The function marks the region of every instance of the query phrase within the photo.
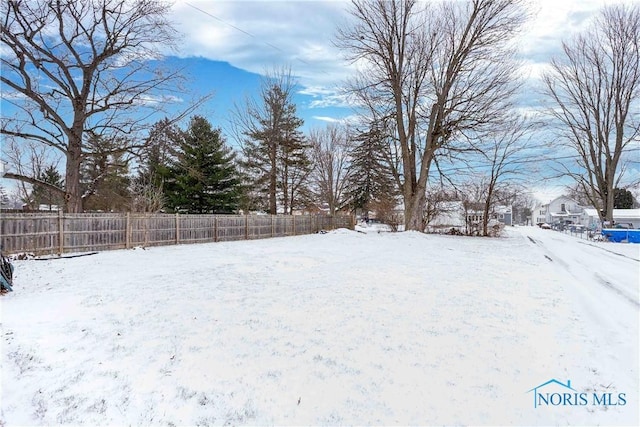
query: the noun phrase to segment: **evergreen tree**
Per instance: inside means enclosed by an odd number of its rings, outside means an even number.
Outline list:
[[[140,157],[140,166],[136,175],[131,184],[131,209],[136,212],[157,212],[166,207],[168,195],[178,192],[176,185],[176,174],[177,154],[184,138],[184,132],[166,118],[155,123],[151,128]]]
[[[355,145],[351,153],[351,178],[347,194],[353,211],[363,211],[365,215],[372,209],[372,204],[389,203],[395,203],[396,193],[394,182],[388,163],[384,157],[384,153],[387,148],[384,133],[377,125],[373,124],[367,131],[361,133],[355,137]]]
[[[85,157],[81,170],[81,183],[83,191],[83,209],[90,211],[119,212],[126,210],[129,204],[130,195],[129,191],[130,181],[128,164],[124,159],[125,145],[121,139],[109,139],[96,137],[91,139],[88,144],[91,149],[90,154]]]
[[[183,136],[177,161],[174,167],[175,177],[175,187],[167,189],[168,203],[174,210],[185,210],[191,213],[230,213],[237,210],[239,202],[239,188],[240,182],[234,160],[236,155],[226,146],[220,129],[214,129],[205,118],[196,115],[191,119],[188,129]]]
[[[278,187],[280,191],[281,204],[285,214],[292,214],[294,209],[299,208],[304,201],[307,193],[306,189],[307,178],[311,171],[311,162],[309,158],[310,145],[304,136],[296,129],[294,129],[286,135],[280,146],[278,162],[279,174]],[[297,123],[302,124],[301,119]]]
[[[55,206],[61,209],[64,204],[64,199],[61,194],[41,185],[34,185],[31,198],[35,207],[37,208],[41,205],[46,205],[50,212]],[[42,171],[38,177],[39,180],[46,183],[51,184],[59,188],[64,188],[64,181],[61,175],[55,166],[51,165]]]
[[[172,167],[177,161],[177,154],[184,138],[184,132],[178,127],[165,118],[153,125],[149,133],[145,146],[144,151],[141,156],[141,165],[137,179],[142,182],[150,183],[159,189],[163,190],[168,182],[175,181]]]
[[[633,196],[631,192],[625,189],[615,188],[614,191],[614,209],[629,209],[633,208],[634,202]]]
[[[243,166],[254,187],[252,200],[265,202],[263,208],[273,215],[278,212],[278,201],[286,213],[291,213],[293,208],[299,203],[310,168],[308,152],[309,146],[299,129],[303,124],[303,120],[297,116],[296,106],[292,99],[293,89],[295,85],[289,73],[284,72],[264,79],[259,101],[248,105],[247,110],[237,113],[239,126],[243,129]]]

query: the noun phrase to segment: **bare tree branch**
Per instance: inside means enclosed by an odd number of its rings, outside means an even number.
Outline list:
[[[586,32],[563,44],[563,56],[552,61],[550,70],[544,77],[546,95],[553,101],[554,107],[548,113],[557,121],[559,137],[577,153],[577,170],[573,165],[565,166],[567,175],[573,178],[582,189],[601,216],[601,220],[613,221],[614,189],[624,171],[621,167],[625,149],[640,136],[640,36],[640,7],[636,4],[605,7],[593,24]]]
[[[82,211],[82,197],[80,185],[80,168],[84,158],[88,138],[99,136],[109,138],[138,135],[143,131],[150,116],[162,110],[163,105],[180,99],[180,73],[163,71],[156,63],[151,69],[149,59],[160,59],[159,49],[174,46],[177,34],[166,18],[170,5],[162,1],[150,0],[106,0],[97,2],[92,0],[62,1],[37,0],[29,1],[8,0],[0,4],[0,42],[3,49],[1,60],[3,72],[0,78],[4,92],[8,91],[18,112],[14,118],[1,121],[0,134],[17,141],[33,141],[54,147],[65,155],[66,211],[77,212]]]
[[[472,0],[465,2],[422,3],[415,0],[353,0],[351,12],[356,21],[352,27],[339,29],[336,44],[346,52],[347,58],[363,67],[358,77],[352,81],[351,92],[361,104],[369,109],[373,117],[392,117],[402,163],[400,168],[406,229],[422,230],[427,184],[431,164],[435,157],[451,148],[454,142],[463,142],[471,133],[478,134],[492,123],[499,122],[511,105],[513,92],[517,89],[514,51],[510,41],[526,18],[521,0]]]

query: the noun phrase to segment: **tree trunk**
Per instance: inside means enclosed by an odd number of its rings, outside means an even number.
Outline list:
[[[486,199],[484,204],[483,217],[483,236],[488,236],[488,232],[489,212],[490,208],[494,185],[493,183],[490,183]]]
[[[614,220],[613,216],[614,202],[614,198],[613,179],[608,179],[607,184],[607,190],[606,199],[604,200],[605,204],[605,220],[608,221],[612,226]]]
[[[80,183],[81,151],[79,144],[75,144],[69,141],[69,147],[66,158],[65,191],[65,202],[64,211],[70,213],[79,213],[83,212],[82,197]]]
[[[488,232],[489,212],[489,206],[490,204],[488,200],[484,203],[483,212],[483,225],[482,223],[483,236],[488,236]]]
[[[273,141],[270,148],[271,152],[270,155],[271,167],[269,177],[269,212],[272,216],[277,214],[276,192],[277,190],[277,149],[276,145]]]
[[[413,194],[409,200],[409,203],[405,202],[405,207],[404,211],[405,217],[405,231],[411,230],[418,231],[424,231],[423,216],[424,216],[425,200],[426,196],[424,190],[423,191],[419,191]]]
[[[283,214],[287,214],[291,213],[289,203],[289,183],[288,178],[289,180],[288,166],[285,160],[283,167],[282,182],[283,204]]]

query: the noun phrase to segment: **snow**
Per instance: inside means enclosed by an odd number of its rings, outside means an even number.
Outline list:
[[[589,242],[537,227],[508,228],[504,237],[495,239],[401,233],[360,233],[343,229],[325,234],[251,241],[163,247],[132,251],[114,251],[70,259],[15,261],[15,292],[0,297],[2,326],[2,379],[0,425],[334,425],[338,424],[379,425],[544,425],[569,424],[640,425],[638,367],[640,245]],[[551,406],[534,408],[534,395],[527,391],[554,378],[580,391],[626,393],[625,406]]]

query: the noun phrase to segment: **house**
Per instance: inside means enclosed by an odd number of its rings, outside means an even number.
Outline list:
[[[513,211],[512,206],[497,205],[494,210],[495,219],[502,223],[506,226],[510,226],[513,225]]]
[[[505,225],[512,226],[512,206],[498,205],[493,207],[492,207],[489,213],[489,221],[494,220]],[[467,213],[467,221],[471,224],[480,224],[483,222],[484,214],[484,210],[469,210]]]
[[[448,232],[452,229],[460,231],[464,231],[465,227],[464,214],[464,210],[462,202],[458,201],[451,201],[447,202],[442,202],[435,217],[431,219],[427,225],[427,231],[432,232]]]
[[[640,209],[613,209],[613,217],[614,223],[621,224],[631,224],[633,229],[640,229]],[[594,230],[601,229],[602,225],[597,210],[593,208],[585,208],[581,219],[580,223],[589,229]]]
[[[431,220],[427,226],[427,230],[432,232],[447,231],[454,229],[464,232],[470,232],[474,229],[479,229],[482,224],[484,216],[484,210],[480,209],[465,209],[462,201],[451,201],[449,202],[444,202],[440,208],[438,214]],[[491,208],[489,215],[489,223],[500,223],[511,226],[512,224],[512,206],[498,205]]]
[[[532,220],[533,224],[539,224],[546,223],[551,225],[564,224],[570,224],[581,223],[584,209],[577,201],[565,196],[560,196],[546,204],[537,205],[532,212]]]

